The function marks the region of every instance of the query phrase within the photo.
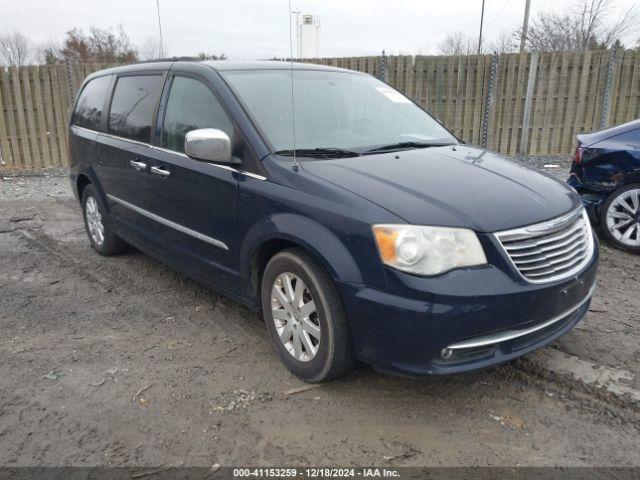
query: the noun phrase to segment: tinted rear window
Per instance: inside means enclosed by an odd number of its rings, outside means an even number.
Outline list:
[[[122,77],[118,79],[112,100],[109,118],[109,132],[115,135],[143,142],[149,142],[150,138],[152,118],[162,87],[162,75],[146,75],[144,76],[132,76]]]
[[[100,130],[102,123],[103,106],[107,89],[111,80],[111,76],[103,76],[90,81],[83,89],[77,103],[73,119],[73,124],[94,130]]]

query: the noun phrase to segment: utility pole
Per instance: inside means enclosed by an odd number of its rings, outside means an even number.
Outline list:
[[[520,46],[519,51],[522,53],[525,49],[528,32],[528,28],[530,11],[530,6],[531,0],[526,0],[525,10],[522,30],[521,33]]]
[[[157,8],[158,24],[159,28],[160,46],[160,57],[164,57],[165,55],[164,49],[163,46],[163,39],[161,21],[160,13],[159,0],[156,0]]]
[[[478,50],[477,54],[480,55],[481,53],[482,41],[483,25],[485,6],[485,0],[482,0],[482,8],[481,15],[480,28],[478,46]]]

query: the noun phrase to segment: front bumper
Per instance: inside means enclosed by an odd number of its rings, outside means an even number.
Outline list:
[[[513,359],[544,346],[567,332],[580,321],[587,311],[595,288],[598,253],[597,245],[592,259],[579,274],[563,281],[547,284],[531,284],[515,281],[500,269],[492,266],[476,269],[454,271],[437,278],[420,278],[393,271],[388,272],[391,279],[391,291],[387,292],[352,283],[338,283],[352,329],[355,350],[359,359],[387,373],[418,375],[432,375],[461,373],[493,366]]]

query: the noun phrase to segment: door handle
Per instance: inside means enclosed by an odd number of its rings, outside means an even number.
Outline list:
[[[165,177],[170,175],[170,171],[162,169],[156,166],[152,166],[150,169],[151,173],[153,173],[161,176],[165,176]]]
[[[140,171],[146,169],[147,165],[146,163],[140,161],[134,160],[136,161],[132,160],[129,163],[135,170]]]

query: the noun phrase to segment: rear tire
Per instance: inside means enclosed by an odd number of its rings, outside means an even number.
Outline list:
[[[274,346],[283,362],[293,374],[308,382],[315,383],[331,380],[352,370],[355,364],[351,336],[343,306],[331,279],[324,269],[309,255],[301,249],[291,248],[276,254],[268,263],[265,269],[261,285],[261,300],[263,317]]]
[[[609,196],[602,209],[600,219],[602,233],[609,242],[619,249],[633,253],[640,253],[640,185],[636,184],[626,186],[615,191]]]
[[[85,227],[88,236],[92,247],[95,251],[101,255],[108,256],[116,255],[124,252],[129,248],[128,244],[113,232],[112,225],[110,218],[100,196],[93,185],[89,184],[83,189],[82,196],[82,208]]]

